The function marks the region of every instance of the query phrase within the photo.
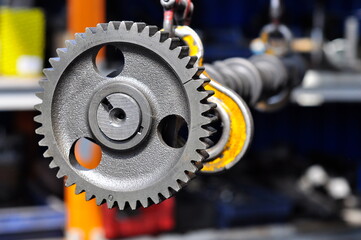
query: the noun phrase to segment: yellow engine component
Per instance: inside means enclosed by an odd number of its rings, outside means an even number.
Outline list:
[[[217,110],[222,118],[223,126],[223,132],[221,138],[217,144],[209,151],[210,157],[205,163],[201,172],[206,173],[214,173],[229,169],[237,163],[242,158],[249,147],[253,134],[253,121],[249,109],[240,96],[239,96],[231,90],[223,86],[209,77],[205,70],[205,75],[212,81],[205,88],[213,91],[216,93],[209,100],[217,104]],[[197,56],[199,60],[198,62],[199,66],[203,66],[203,54],[204,52],[202,43],[196,32],[187,26],[180,26],[175,31],[176,35],[182,39],[189,47],[191,56]]]

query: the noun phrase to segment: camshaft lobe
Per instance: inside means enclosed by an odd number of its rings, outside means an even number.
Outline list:
[[[261,101],[266,101],[270,98],[284,91],[289,87],[292,87],[299,84],[299,83],[304,71],[304,65],[302,59],[296,57],[281,59],[271,55],[256,55],[249,59],[239,58],[232,58],[221,61],[217,61],[211,64],[205,64],[206,71],[207,71],[211,78],[236,92],[250,105],[255,106]],[[296,72],[299,74],[294,74]]]

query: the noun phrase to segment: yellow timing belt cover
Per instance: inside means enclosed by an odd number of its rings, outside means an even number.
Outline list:
[[[213,97],[216,104],[217,102],[217,108],[223,108],[229,116],[229,122],[230,129],[227,143],[224,145],[223,150],[216,158],[204,161],[204,165],[201,171],[203,173],[214,173],[226,170],[235,165],[244,155],[250,144],[253,134],[253,121],[248,108],[241,98],[232,91],[210,78],[206,71],[203,73],[212,81],[204,88],[214,91],[215,93],[210,99],[211,102]],[[177,28],[180,32],[189,32],[189,34],[182,34],[181,39],[190,47],[190,56],[199,56],[199,66],[203,66],[203,47],[197,34],[190,28],[186,26],[182,26]]]

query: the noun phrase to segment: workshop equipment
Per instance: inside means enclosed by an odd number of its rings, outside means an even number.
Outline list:
[[[57,177],[67,176],[66,186],[76,185],[76,193],[86,192],[86,200],[96,197],[97,205],[107,202],[109,208],[117,205],[121,209],[129,207],[134,209],[140,206],[146,207],[154,203],[158,203],[168,198],[181,189],[194,175],[202,165],[202,161],[206,158],[207,139],[212,133],[206,128],[213,120],[206,115],[216,107],[207,101],[212,92],[203,90],[208,80],[200,76],[203,70],[195,66],[196,58],[188,56],[188,48],[184,46],[178,47],[180,40],[168,38],[168,33],[159,31],[153,26],[147,26],[143,23],[123,22],[111,22],[107,24],[100,24],[95,28],[87,28],[86,33],[76,34],[75,40],[66,41],[67,48],[57,50],[59,57],[50,59],[53,68],[43,70],[48,78],[40,82],[44,92],[37,94],[44,101],[35,108],[42,113],[34,119],[43,125],[36,131],[45,137],[38,143],[49,148],[43,155],[53,159],[49,167],[59,167]],[[120,75],[113,74],[106,76],[100,75],[93,60],[103,45],[112,45],[122,52],[125,62]],[[94,169],[87,169],[74,158],[73,145],[82,137],[98,143],[102,149],[102,162]]]
[[[44,91],[38,94],[43,103],[35,107],[42,113],[34,119],[43,125],[36,132],[45,137],[38,143],[49,148],[43,155],[52,159],[50,167],[59,169],[57,177],[66,177],[65,186],[76,185],[75,193],[86,192],[86,201],[95,197],[98,205],[106,202],[109,208],[116,206],[120,209],[146,207],[169,198],[191,180],[201,168],[203,173],[215,173],[229,169],[242,159],[250,145],[253,133],[253,120],[247,105],[242,99],[243,95],[252,106],[257,104],[289,89],[291,79],[295,76],[293,67],[280,60],[280,56],[264,55],[253,57],[250,61],[241,59],[232,59],[216,63],[214,68],[207,66],[214,76],[210,83],[202,65],[204,52],[201,40],[197,33],[188,26],[193,10],[191,1],[162,1],[164,12],[164,31],[158,31],[156,27],[144,24],[124,21],[99,24],[94,28],[87,28],[85,33],[77,33],[74,40],[66,41],[66,48],[57,49],[58,57],[49,59],[53,68],[43,70],[48,79],[39,82]],[[110,72],[104,73],[96,60],[104,46],[114,48],[122,57],[120,66]],[[85,143],[91,146],[82,150]],[[241,95],[237,94],[230,89],[236,89]],[[218,137],[211,136],[218,130]]]
[[[37,8],[22,9],[1,7],[0,10],[0,74],[11,76],[19,76],[32,77],[41,75],[43,64],[45,41],[45,17],[43,11]]]

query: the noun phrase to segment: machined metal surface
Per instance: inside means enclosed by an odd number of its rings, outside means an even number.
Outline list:
[[[208,80],[201,76],[203,69],[195,66],[196,58],[188,56],[188,48],[179,46],[179,39],[169,39],[167,33],[158,31],[156,27],[147,26],[143,23],[123,22],[112,22],[105,24],[100,24],[95,28],[87,28],[85,33],[76,34],[76,38],[66,42],[67,48],[57,50],[59,57],[50,59],[53,68],[43,70],[48,78],[40,83],[44,91],[38,94],[43,103],[35,107],[42,113],[34,118],[42,125],[36,132],[45,137],[38,143],[48,148],[44,156],[52,159],[50,168],[59,168],[57,177],[66,177],[66,186],[76,184],[76,193],[86,192],[86,200],[95,198],[98,205],[106,202],[109,208],[118,205],[121,210],[128,206],[134,209],[140,206],[146,207],[170,197],[175,192],[179,191],[194,175],[200,168],[207,154],[205,150],[207,147],[206,140],[211,133],[206,126],[212,122],[207,113],[215,107],[206,100],[212,93],[203,89]],[[100,163],[95,169],[86,169],[78,164],[74,164],[72,157],[72,147],[79,138],[89,138],[102,147],[102,158]],[[95,65],[95,57],[100,48],[105,45],[113,45],[124,55],[124,67],[118,76],[106,77],[100,74]],[[160,123],[174,115],[186,123],[186,141],[181,147],[168,145],[164,138]]]
[[[120,141],[125,140],[133,136],[138,130],[140,131],[141,112],[138,104],[133,98],[128,95],[121,93],[113,93],[104,98],[101,103],[98,107],[97,115],[97,119],[99,127],[104,134],[108,137],[114,140]]]
[[[99,141],[106,146],[118,150],[125,150],[137,146],[147,135],[151,129],[152,117],[151,106],[144,94],[135,87],[130,84],[125,84],[128,82],[138,82],[134,79],[121,76],[117,77],[121,82],[110,82],[99,89],[95,93],[91,98],[88,113],[88,122],[93,134],[97,139]],[[120,115],[124,115],[122,120]]]

